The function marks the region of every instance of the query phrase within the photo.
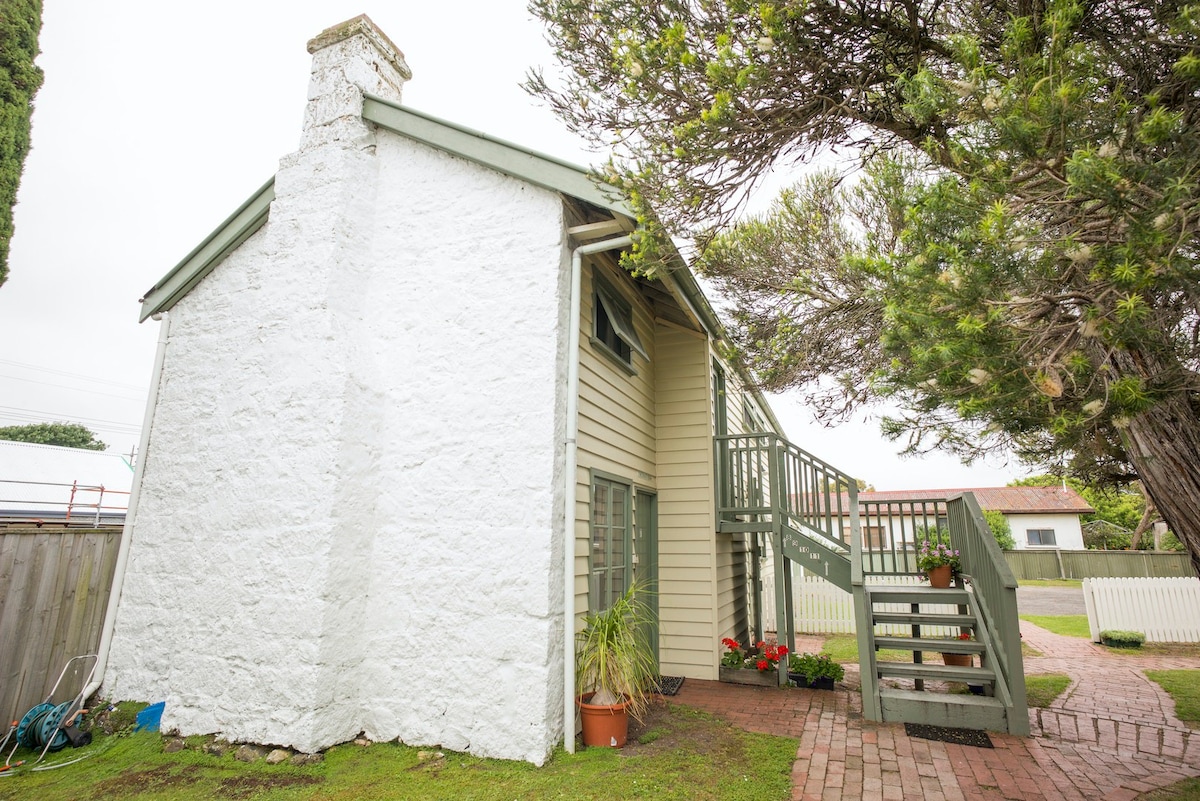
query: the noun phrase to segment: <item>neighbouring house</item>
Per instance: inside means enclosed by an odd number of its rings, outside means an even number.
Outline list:
[[[130,459],[118,453],[4,440],[0,440],[0,521],[16,524],[120,525],[124,523],[134,472]]]
[[[859,502],[864,505],[863,534],[868,543],[875,543],[877,547],[890,548],[892,540],[914,541],[912,530],[938,523],[936,514],[930,511],[930,519],[888,515],[888,503],[899,500],[935,502],[954,494],[972,493],[982,510],[1001,512],[1010,524],[1016,549],[1055,549],[1084,550],[1080,515],[1095,513],[1094,509],[1073,489],[1061,486],[1041,487],[1016,486],[933,490],[867,491],[857,493]]]
[[[771,410],[729,354],[720,322],[683,262],[656,280],[633,276],[619,264],[636,224],[632,211],[584,170],[410,109],[399,102],[410,72],[399,50],[364,16],[325,31],[309,43],[313,64],[301,143],[266,184],[145,294],[140,317],[162,319],[145,444],[135,487],[121,594],[101,669],[106,696],[164,702],[163,727],[313,751],[363,735],[541,763],[559,741],[574,749],[574,637],[588,612],[603,609],[635,579],[652,585],[657,658],[663,675],[718,679],[722,638],[761,636],[760,553],[770,548],[781,577],[791,560],[820,560],[867,617],[873,603],[853,563],[861,543],[852,520],[848,537],[832,529],[830,516],[788,501],[855,481],[784,440]],[[868,718],[1028,730],[1013,593],[996,580],[974,621],[987,667],[987,701],[899,697],[878,681],[888,670],[863,663],[863,709]],[[967,498],[949,499],[952,533],[968,547],[979,538]],[[795,644],[791,621],[780,604],[775,629]],[[974,607],[966,591],[951,602]]]

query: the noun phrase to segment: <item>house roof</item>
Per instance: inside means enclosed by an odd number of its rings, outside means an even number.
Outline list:
[[[86,517],[96,504],[102,504],[106,510],[119,509],[122,513],[127,505],[133,478],[133,468],[128,459],[118,453],[0,440],[0,517],[52,517],[65,512],[70,504],[74,503],[75,513]],[[72,486],[77,490],[72,500]],[[103,497],[98,490],[104,488]]]
[[[996,487],[923,490],[871,491],[858,492],[859,502],[874,502],[936,500],[967,492],[973,493],[981,509],[998,511],[1007,514],[1087,514],[1095,511],[1079,494],[1069,487]]]
[[[566,195],[614,214],[631,231],[635,225],[635,214],[614,188],[598,181],[588,169],[369,94],[364,95],[362,118],[389,131],[529,183]],[[142,296],[139,323],[171,308],[231,253],[266,223],[275,194],[273,176]],[[710,336],[729,341],[723,326],[683,259],[675,253],[675,264],[666,281],[675,285]],[[777,433],[784,431],[758,391],[754,391]],[[748,379],[740,365],[736,367]]]

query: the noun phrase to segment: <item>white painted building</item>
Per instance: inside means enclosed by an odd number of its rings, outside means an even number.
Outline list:
[[[779,428],[765,402],[723,357],[721,326],[684,265],[656,281],[632,277],[616,260],[636,222],[631,211],[578,168],[406,108],[399,99],[409,71],[398,49],[363,16],[329,30],[309,43],[314,65],[301,143],[267,184],[145,295],[141,317],[163,317],[144,452],[102,688],[110,698],[165,702],[164,728],[314,751],[360,735],[541,763],[559,740],[574,743],[573,638],[584,617],[637,577],[657,585],[658,658],[664,674],[716,679],[721,637],[747,632],[748,536],[716,533],[714,435]]]

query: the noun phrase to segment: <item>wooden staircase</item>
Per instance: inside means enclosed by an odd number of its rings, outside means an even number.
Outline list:
[[[791,564],[796,564],[853,594],[861,668],[864,717],[870,719],[1029,734],[1015,592],[1016,583],[970,492],[938,500],[891,500],[884,507],[858,503],[855,480],[773,434],[717,436],[718,532],[765,534],[775,559],[776,629],[794,649],[795,633],[791,602]],[[914,555],[920,528],[960,550],[964,574],[957,587],[946,589],[888,584],[888,577],[916,575]],[[888,547],[863,548],[862,519],[868,519],[874,531],[888,531]],[[971,654],[973,665],[960,667],[925,660],[929,654]],[[879,648],[912,652],[912,661],[896,662],[876,659]],[[969,640],[931,636],[933,627],[972,634]],[[979,695],[945,691],[947,681],[978,688]],[[911,636],[897,636],[876,631],[887,624],[904,626]]]

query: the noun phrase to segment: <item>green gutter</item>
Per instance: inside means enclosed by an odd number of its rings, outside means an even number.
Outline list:
[[[220,262],[254,233],[266,222],[271,202],[275,198],[273,176],[204,240],[147,292],[141,300],[140,323],[158,312],[169,310],[203,278],[211,272]]]

